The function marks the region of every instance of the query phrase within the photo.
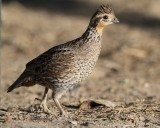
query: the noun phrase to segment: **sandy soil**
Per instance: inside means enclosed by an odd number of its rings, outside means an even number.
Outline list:
[[[12,84],[24,69],[26,63],[41,53],[54,46],[60,44],[78,37],[84,32],[88,24],[90,17],[99,4],[95,1],[89,2],[73,1],[63,2],[65,1],[57,2],[46,0],[45,4],[36,0],[32,3],[25,1],[17,2],[11,0],[7,2],[5,0],[2,9],[2,18],[3,26],[2,30],[1,61],[1,88],[0,92],[1,96],[0,113],[0,126],[4,128],[23,128],[68,127],[105,127],[109,128],[118,127],[118,128],[125,127],[143,127],[156,128],[160,127],[160,64],[160,15],[159,0],[154,0],[150,1],[142,0],[140,1],[136,0],[128,2],[128,0],[110,1],[110,2],[114,7],[115,13],[120,20],[120,24],[110,26],[104,30],[102,50],[99,60],[92,75],[72,91],[67,93],[61,100],[64,108],[69,114],[69,118],[65,118],[60,115],[58,110],[49,95],[48,104],[49,108],[54,112],[54,115],[49,115],[38,110],[40,101],[35,98],[41,98],[43,94],[44,88],[38,85],[28,88],[19,88],[11,93],[7,94],[6,91],[10,84]],[[108,107],[102,103],[98,104],[92,104],[89,108],[83,109],[80,107],[84,99],[87,100],[92,99],[96,101],[98,99],[105,101],[109,100],[120,104],[115,107]]]

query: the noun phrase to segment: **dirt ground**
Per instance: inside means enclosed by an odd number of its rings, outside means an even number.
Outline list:
[[[118,0],[116,1],[108,0],[114,8],[116,14],[120,21],[119,25],[111,25],[104,30],[103,37],[102,51],[98,62],[92,75],[72,91],[68,92],[61,100],[64,110],[69,113],[69,118],[62,117],[51,98],[51,91],[49,96],[48,103],[49,108],[54,112],[54,115],[49,115],[44,113],[38,109],[40,101],[35,98],[41,98],[43,94],[44,88],[38,85],[28,88],[19,88],[8,94],[6,92],[7,88],[12,84],[25,68],[25,64],[41,53],[54,46],[76,38],[82,35],[88,24],[91,16],[95,10],[100,4],[94,0],[88,2],[75,0],[69,1],[62,0],[58,2],[49,0],[43,1],[35,0],[31,2],[24,0],[19,1],[7,0],[3,2],[2,11],[2,24],[1,67],[1,82],[0,97],[1,101],[0,108],[0,126],[3,128],[50,128],[55,127],[59,128],[64,127],[88,127],[95,128],[99,127],[114,128],[141,128],[145,127],[152,128],[160,128],[160,14],[160,0],[154,0],[150,1],[142,0],[127,1],[129,0]],[[114,107],[108,107],[104,104],[107,100],[114,101],[118,105]],[[89,100],[93,100],[88,107],[82,107],[85,100]],[[98,104],[94,103],[98,100],[104,101]]]

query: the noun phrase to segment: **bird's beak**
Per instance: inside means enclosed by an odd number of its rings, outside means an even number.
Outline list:
[[[116,18],[114,18],[112,22],[116,24],[120,23],[118,22],[120,21]]]

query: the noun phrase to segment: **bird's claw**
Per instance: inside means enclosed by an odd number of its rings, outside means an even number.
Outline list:
[[[52,111],[48,109],[47,105],[45,105],[47,104],[43,102],[40,104],[40,108],[42,108],[43,112],[47,113],[48,114],[52,114]]]

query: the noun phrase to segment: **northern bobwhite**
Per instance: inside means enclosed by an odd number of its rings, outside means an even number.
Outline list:
[[[60,111],[61,114],[65,115],[65,113],[61,106],[59,102],[59,100],[64,93],[69,89],[76,85],[87,77],[92,71],[97,61],[101,49],[101,45],[102,37],[101,39],[103,28],[106,26],[115,23],[119,23],[119,21],[115,16],[113,10],[110,5],[106,4],[108,5],[103,5],[95,12],[90,21],[89,25],[87,29],[81,37],[60,45],[53,47],[28,63],[26,64],[26,68],[24,71],[14,83],[8,88],[7,92],[11,92],[14,89],[22,86],[26,86],[28,87],[37,84],[41,85],[45,87],[45,90],[43,98],[41,104],[42,109],[43,108],[44,112],[49,113],[51,112],[47,107],[46,103],[48,90],[50,89],[54,92],[52,92],[52,97]]]

